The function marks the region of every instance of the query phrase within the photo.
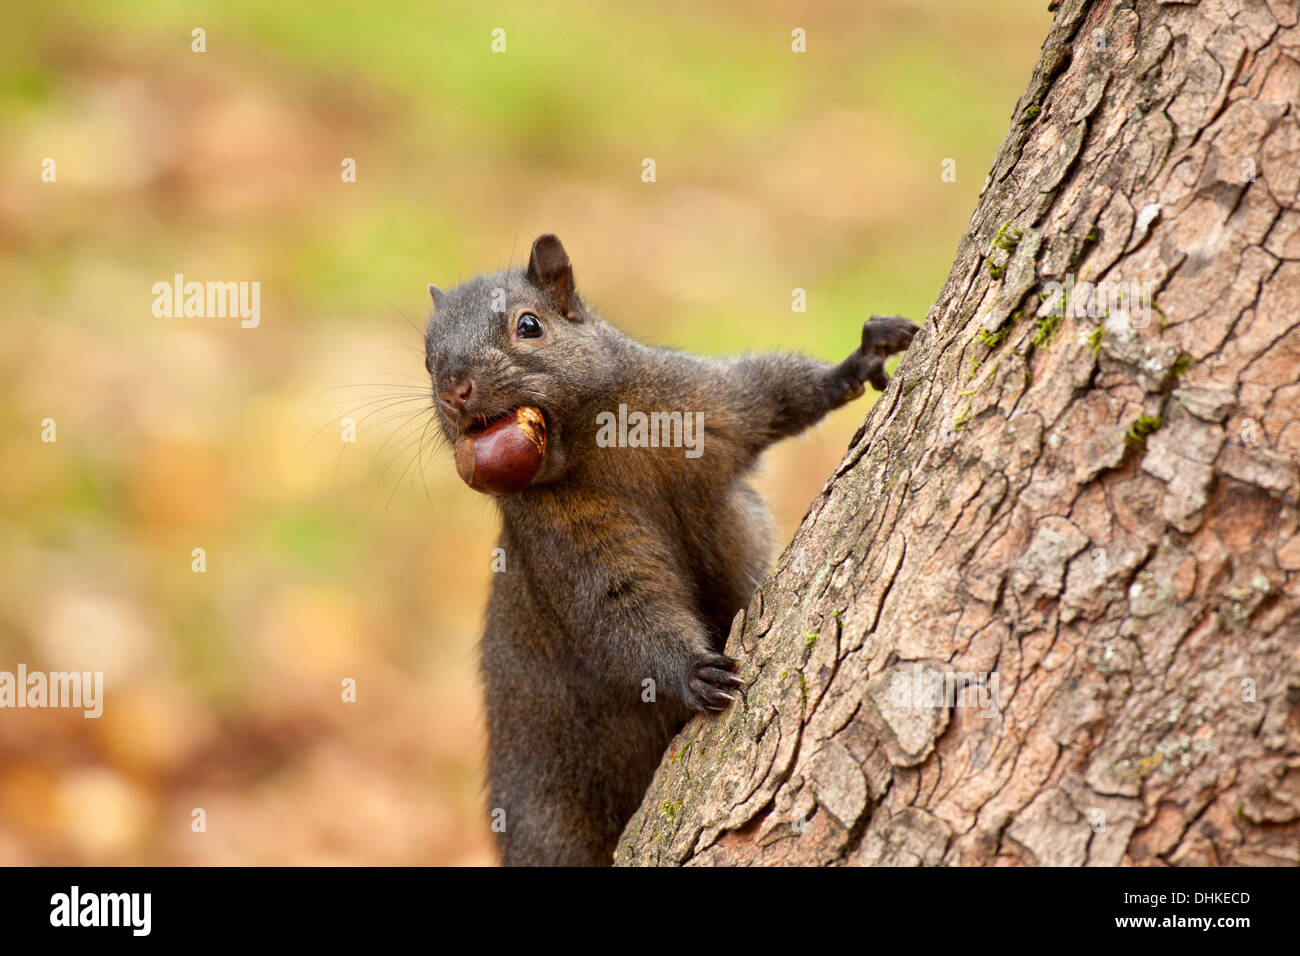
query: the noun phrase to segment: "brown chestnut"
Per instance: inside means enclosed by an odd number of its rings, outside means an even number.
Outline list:
[[[518,492],[528,485],[539,469],[544,458],[546,443],[546,425],[540,410],[530,405],[518,408],[513,416],[500,419],[479,430],[462,436],[455,444],[455,462],[458,474],[473,489],[491,495],[504,495]]]

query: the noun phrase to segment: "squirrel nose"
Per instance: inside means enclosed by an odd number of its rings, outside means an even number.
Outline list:
[[[463,377],[453,381],[437,390],[438,397],[444,402],[459,411],[464,412],[468,402],[473,392],[473,380],[467,377]]]

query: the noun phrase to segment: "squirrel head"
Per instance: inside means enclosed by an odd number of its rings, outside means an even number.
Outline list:
[[[446,292],[429,286],[435,309],[426,332],[426,365],[432,381],[435,408],[442,431],[453,446],[515,416],[521,407],[538,408],[545,422],[545,456],[532,484],[554,480],[563,472],[566,461],[566,429],[571,438],[585,416],[585,408],[613,385],[613,363],[601,359],[605,355],[604,324],[588,310],[575,289],[572,265],[558,237],[546,233],[533,243],[527,268],[476,277]]]

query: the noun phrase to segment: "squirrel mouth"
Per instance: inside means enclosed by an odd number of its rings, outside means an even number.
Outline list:
[[[514,418],[517,414],[517,409],[511,409],[491,417],[482,417],[477,420],[466,425],[462,432],[471,438],[483,433],[498,423]]]
[[[536,406],[521,406],[513,411],[485,420],[483,424],[467,430],[455,443],[454,455],[457,472],[471,488],[490,495],[507,495],[523,490],[532,480],[540,468],[546,453],[547,437],[545,419]]]

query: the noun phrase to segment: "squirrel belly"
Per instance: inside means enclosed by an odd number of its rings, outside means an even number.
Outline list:
[[[673,654],[657,648],[651,638],[601,624],[622,617],[621,603],[635,593],[645,557],[680,548],[681,567],[689,570],[690,614],[703,622],[709,650],[722,652],[734,614],[747,604],[766,567],[770,546],[769,519],[756,492],[741,480],[703,515],[709,533],[683,534],[671,508],[656,516],[647,508],[627,508],[615,498],[574,507],[593,534],[576,537],[568,527],[543,529],[566,510],[565,496],[537,490],[503,506],[505,527],[498,545],[507,557],[505,571],[495,575],[482,647],[482,674],[488,703],[490,810],[507,828],[499,844],[506,864],[608,865],[624,825],[636,809],[669,742],[697,710],[659,686],[676,666]],[[567,606],[577,592],[592,622],[583,633],[576,632]],[[642,671],[600,666],[596,661],[627,655],[648,657]],[[559,567],[583,568],[581,590],[560,586]],[[543,495],[553,501],[521,523],[512,516]],[[671,617],[680,607],[644,605],[644,614]]]

